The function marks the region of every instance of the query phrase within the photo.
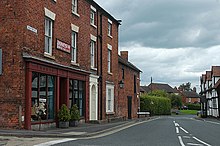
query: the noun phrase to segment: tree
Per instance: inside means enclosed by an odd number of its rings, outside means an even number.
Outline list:
[[[182,100],[180,95],[171,94],[169,97],[171,101],[171,104],[172,108],[180,108],[182,105]]]
[[[192,91],[191,87],[191,83],[189,82],[188,81],[185,85],[184,83],[178,87],[179,90],[184,91]]]

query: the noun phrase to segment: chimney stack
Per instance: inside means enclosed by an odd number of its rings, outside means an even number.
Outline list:
[[[124,59],[128,61],[128,51],[120,51],[120,56]]]

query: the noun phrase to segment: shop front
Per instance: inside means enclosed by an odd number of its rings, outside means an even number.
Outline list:
[[[26,93],[25,102],[25,108],[24,123],[25,129],[38,129],[39,127],[44,128],[54,127],[57,126],[57,113],[60,108],[62,104],[66,104],[70,108],[73,104],[77,104],[80,112],[81,119],[88,121],[89,119],[89,73],[85,71],[80,70],[54,63],[45,60],[37,59],[29,56],[24,58],[26,63],[26,84],[25,91],[26,89],[25,95]]]

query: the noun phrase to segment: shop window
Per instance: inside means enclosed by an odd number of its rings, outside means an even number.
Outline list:
[[[71,106],[68,108],[71,108],[75,103],[78,107],[80,112],[80,116],[83,117],[84,115],[84,110],[85,112],[84,107],[85,109],[84,102],[84,90],[85,92],[84,87],[84,82],[82,81],[74,80],[70,80],[69,87],[70,87],[69,90],[69,104],[70,102],[69,106]]]
[[[54,118],[55,112],[54,108],[55,100],[55,96],[54,92],[55,86],[55,80],[54,76],[33,72],[32,75],[32,104],[31,106],[32,110],[31,117],[31,121],[48,120],[53,120]]]

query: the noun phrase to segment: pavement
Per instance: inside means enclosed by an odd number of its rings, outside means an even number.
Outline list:
[[[6,136],[25,137],[30,137],[28,138],[35,137],[41,137],[60,138],[74,138],[85,137],[89,137],[101,134],[115,130],[121,128],[126,127],[135,123],[155,118],[153,117],[147,117],[145,118],[141,118],[133,120],[129,120],[111,123],[94,124],[88,123],[82,123],[77,126],[79,127],[71,127],[63,129],[61,128],[55,128],[44,130],[37,131],[29,130],[23,130],[9,129],[11,130],[4,129],[0,129],[0,136]]]

